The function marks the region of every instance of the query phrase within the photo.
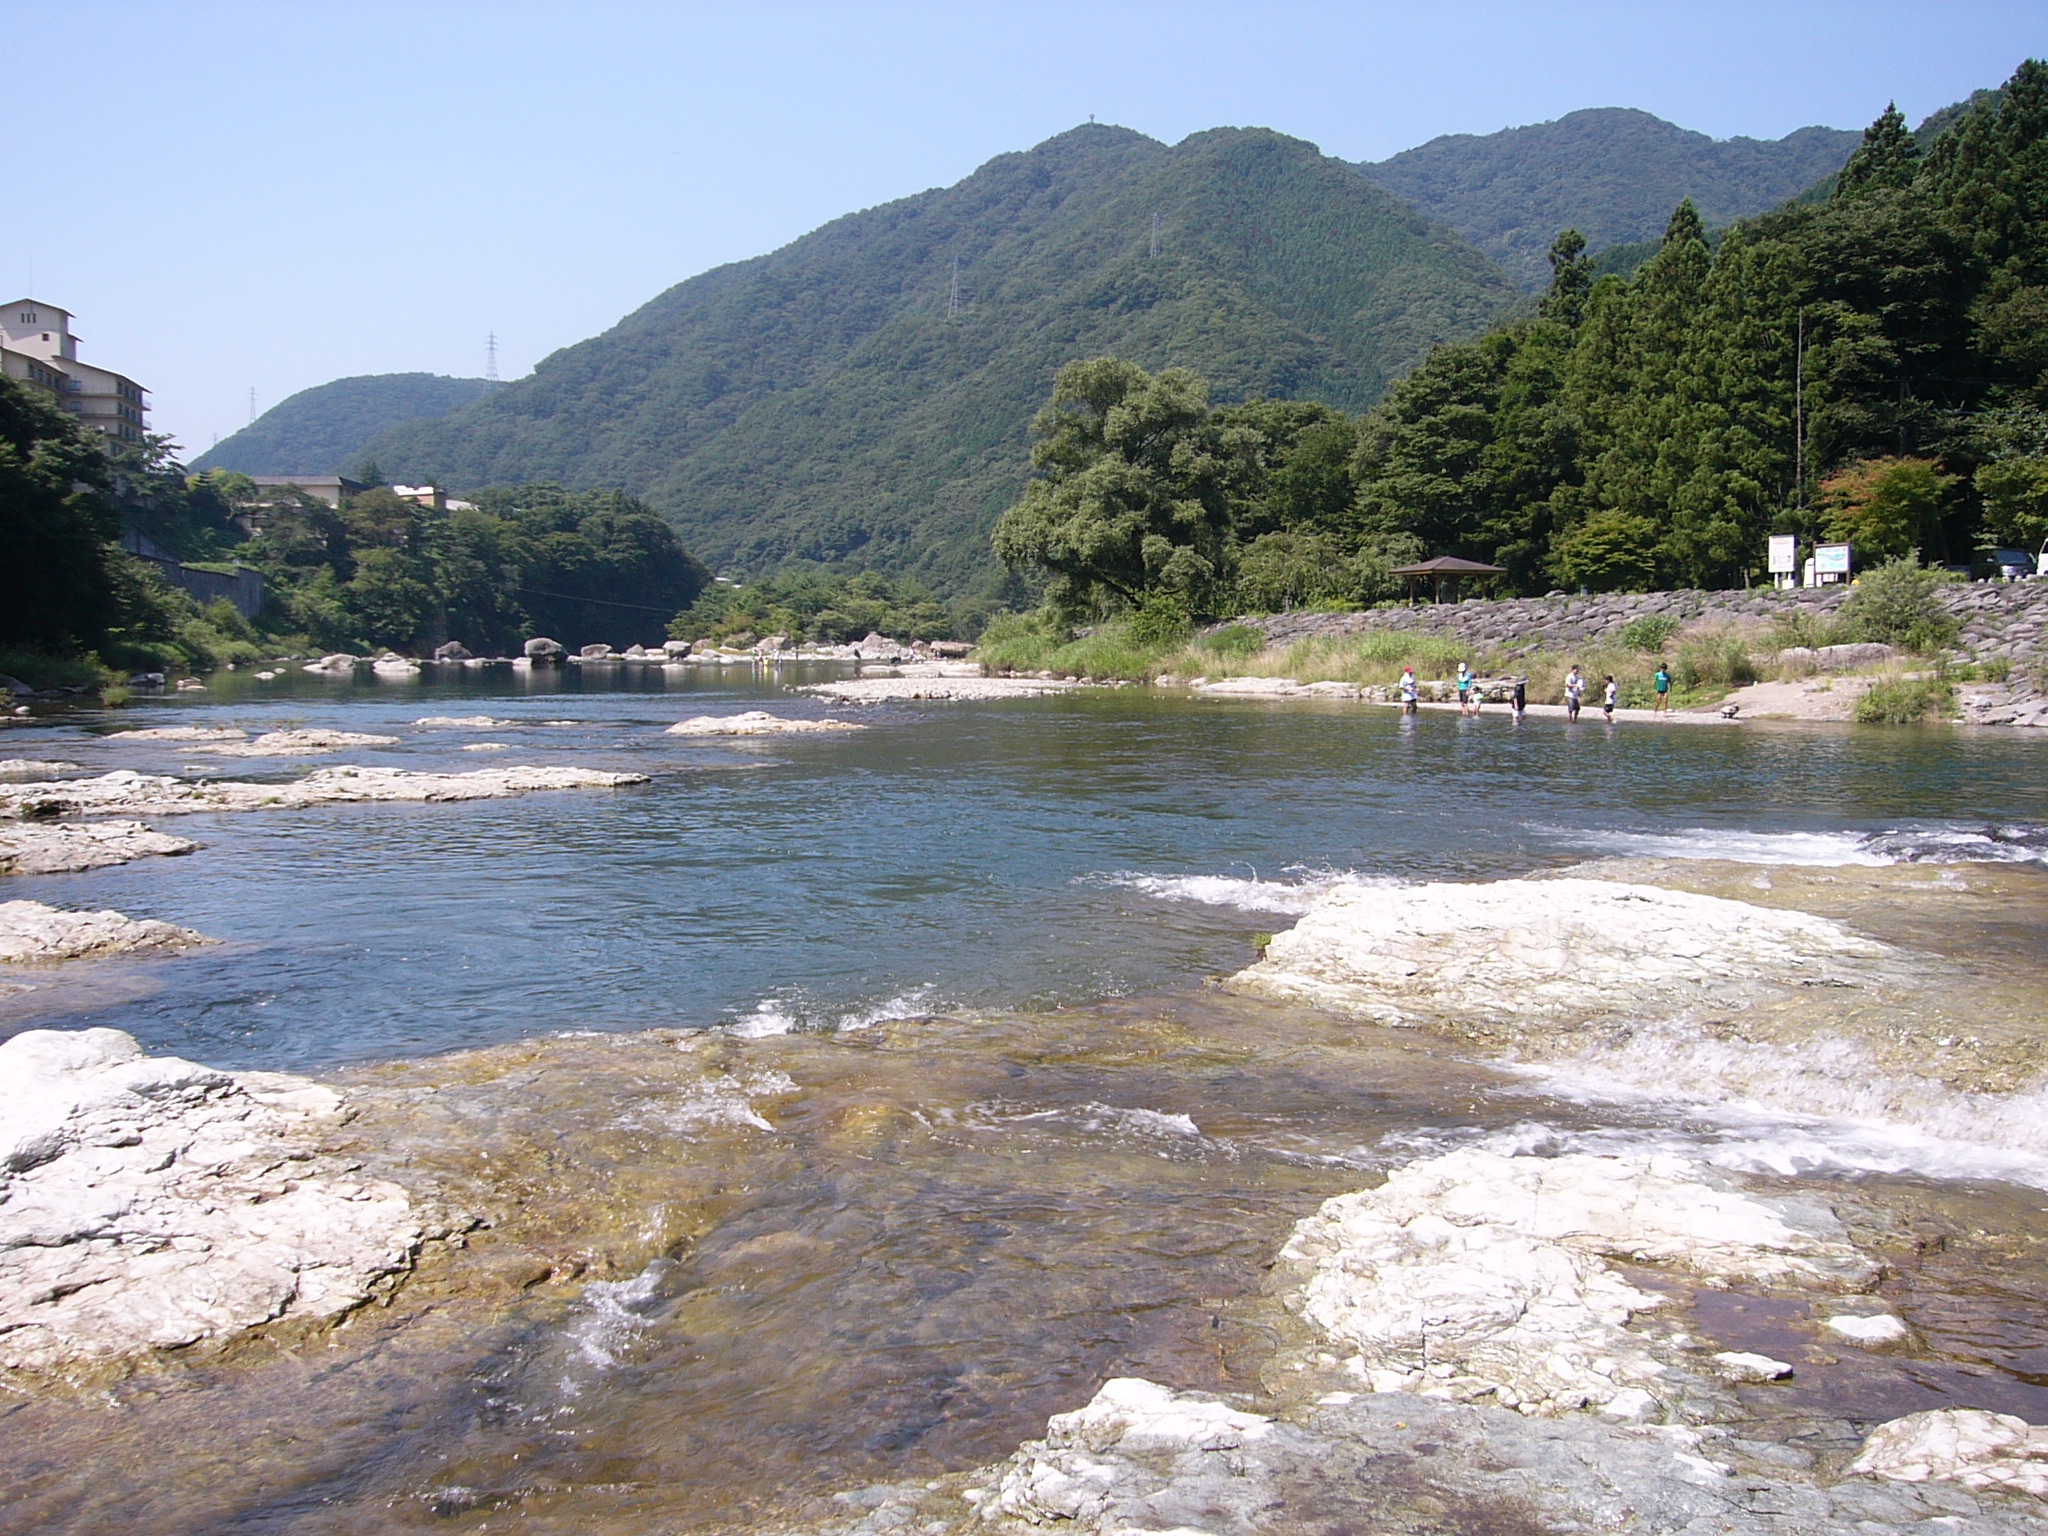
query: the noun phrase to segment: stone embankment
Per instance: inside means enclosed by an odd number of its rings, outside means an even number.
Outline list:
[[[31,1030],[0,1044],[0,1370],[41,1372],[220,1340],[278,1319],[330,1322],[364,1303],[411,1264],[423,1240],[446,1235],[397,1184],[361,1177],[355,1165],[323,1151],[323,1137],[347,1118],[340,1096],[304,1078],[265,1073],[228,1074],[173,1057],[150,1057],[123,1031],[97,1028],[73,1032]]]
[[[1799,616],[1818,621],[1834,617],[1852,589],[1830,587],[1792,590],[1684,591],[1637,594],[1567,595],[1384,608],[1355,613],[1294,613],[1242,620],[1279,646],[1306,638],[1389,630],[1454,639],[1514,656],[1618,641],[1623,628],[1641,617],[1663,617],[1690,628],[1765,631]],[[1942,602],[1960,623],[1960,649],[1974,660],[2004,658],[2020,671],[2048,666],[2048,580],[1957,583],[1942,589]]]

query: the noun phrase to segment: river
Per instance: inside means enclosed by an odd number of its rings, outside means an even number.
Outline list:
[[[133,725],[319,726],[400,737],[342,760],[448,770],[519,761],[635,770],[651,782],[621,791],[177,818],[199,853],[33,883],[35,899],[175,920],[224,942],[171,960],[87,965],[0,1001],[0,1032],[106,1024],[211,1066],[316,1073],[351,1095],[363,1162],[490,1221],[344,1329],[10,1405],[0,1463],[0,1529],[51,1531],[671,1530],[802,1519],[864,1481],[934,1477],[999,1457],[1112,1374],[1258,1394],[1289,1326],[1265,1292],[1265,1271],[1294,1221],[1397,1161],[1455,1146],[1687,1145],[1768,1185],[1836,1190],[1880,1215],[1895,1301],[1928,1344],[1910,1359],[1838,1350],[1756,1411],[1782,1429],[1955,1402],[2048,1419],[2048,1297],[2039,1266],[2048,1157],[1960,1088],[1918,1126],[1859,1111],[1845,1069],[1841,1104],[1513,1061],[1430,1031],[1377,1028],[1213,987],[1329,888],[1500,879],[1604,860],[1704,890],[1764,887],[1970,977],[1967,1007],[2032,1063],[2048,984],[2048,746],[2018,732],[1479,720],[1342,705],[1194,700],[1123,688],[1001,703],[828,707],[784,689],[815,674],[616,669],[350,684],[299,674],[221,676],[207,693],[10,732],[10,755],[241,778],[298,770],[107,738]],[[861,719],[859,733],[732,740],[664,736],[679,717],[759,708]],[[1729,1347],[1789,1349],[1805,1314],[1765,1296],[1689,1299]],[[1940,879],[1971,891],[1967,910],[1926,905]],[[490,727],[421,727],[421,718],[478,716]],[[1789,1046],[1785,1074],[1820,1069]]]

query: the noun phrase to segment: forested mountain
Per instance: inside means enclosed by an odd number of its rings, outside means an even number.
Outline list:
[[[363,459],[365,445],[380,432],[403,423],[446,415],[495,387],[489,380],[417,373],[347,377],[295,393],[191,462],[193,470],[222,469],[264,475],[352,473]]]
[[[1742,137],[1719,141],[1636,109],[1602,108],[1574,112],[1554,121],[1482,135],[1447,135],[1361,169],[1368,177],[1459,232],[1533,290],[1550,280],[1545,255],[1558,232],[1578,229],[1595,255],[1608,247],[1656,239],[1677,203],[1689,197],[1710,228],[1767,211],[1839,170],[1859,140],[1854,131],[1808,126],[1773,142]]]
[[[1658,252],[1630,276],[1600,276],[1575,231],[1552,245],[1553,283],[1537,309],[1472,340],[1443,345],[1359,419],[1289,402],[1213,409],[1197,376],[1171,371],[1152,377],[1113,357],[1072,365],[1036,424],[1036,477],[998,526],[1005,557],[1047,573],[1050,601],[1066,619],[1126,612],[1155,623],[1289,604],[1364,601],[1386,590],[1387,565],[1420,554],[1450,554],[1501,565],[1513,590],[1737,586],[1760,577],[1769,533],[1851,543],[1859,570],[1884,562],[1959,564],[1994,546],[2038,549],[2048,537],[2048,66],[2032,60],[1925,147],[1892,109],[1866,131],[1825,204],[1796,203],[1735,225],[1714,245],[1690,200],[1669,216]]]
[[[1090,124],[988,163],[962,182],[839,219],[771,255],[713,270],[668,290],[605,334],[548,357],[533,374],[440,419],[395,427],[367,445],[386,473],[466,488],[537,480],[627,488],[668,514],[688,547],[718,567],[757,571],[793,557],[919,575],[943,592],[997,579],[988,533],[1027,476],[1027,425],[1065,362],[1111,351],[1146,366],[1188,365],[1207,375],[1219,400],[1296,395],[1358,410],[1442,341],[1474,335],[1518,298],[1512,283],[1469,245],[1312,145],[1265,130],[1212,129],[1169,147],[1130,130]]]

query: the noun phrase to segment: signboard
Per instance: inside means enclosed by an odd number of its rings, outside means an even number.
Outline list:
[[[1791,574],[1797,572],[1797,537],[1792,535],[1774,535],[1769,537],[1769,554],[1768,571],[1773,574]]]
[[[1815,548],[1815,568],[1818,575],[1848,575],[1851,569],[1851,546],[1847,544],[1823,544]]]

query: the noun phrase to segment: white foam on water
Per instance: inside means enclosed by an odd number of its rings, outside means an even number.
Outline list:
[[[1057,1125],[1113,1140],[1136,1140],[1157,1145],[1232,1151],[1227,1143],[1204,1135],[1190,1115],[1090,1101],[1076,1105],[1028,1111],[1010,1103],[992,1102],[967,1106],[969,1120],[1011,1126],[1035,1124]]]
[[[709,1079],[687,1089],[640,1105],[616,1122],[623,1128],[686,1136],[695,1131],[719,1128],[745,1128],[772,1132],[775,1126],[755,1108],[754,1099],[780,1097],[798,1092],[796,1083],[785,1074],[773,1070],[747,1072]]]
[[[580,1396],[586,1375],[604,1375],[617,1368],[636,1337],[646,1328],[654,1304],[659,1300],[659,1285],[671,1263],[661,1258],[649,1264],[639,1275],[628,1281],[594,1282],[587,1285],[562,1333],[568,1362],[561,1384],[564,1396]]]
[[[1568,828],[1530,823],[1529,830],[1607,855],[1817,867],[1883,866],[1899,860],[1870,846],[1869,835],[1855,832],[1811,833],[1699,828],[1666,833],[1636,832],[1597,828]]]
[[[924,1016],[933,1011],[929,1001],[936,988],[928,984],[868,1005],[841,1010],[835,1006],[819,1004],[804,995],[762,998],[752,1010],[719,1027],[726,1033],[740,1038],[766,1038],[798,1032],[821,1033],[857,1031],[872,1028],[881,1023]]]
[[[1856,1043],[1839,1038],[1808,1041],[1796,1049],[1708,1038],[1694,1026],[1678,1021],[1638,1029],[1624,1044],[1595,1047],[1571,1059],[1507,1065],[1547,1094],[1581,1102],[1633,1107],[1674,1128],[1620,1132],[1639,1144],[1645,1138],[1671,1140],[1723,1167],[1790,1176],[1811,1173],[1915,1174],[1944,1180],[1995,1180],[2048,1189],[2048,1083],[2003,1095],[1952,1089],[1932,1079],[1886,1074]]]
[[[1531,823],[1527,830],[1608,855],[1819,867],[1884,866],[1902,863],[2048,863],[2048,829],[2023,824],[1997,825],[1919,824],[1875,831],[1769,832],[1732,828],[1693,828],[1662,833],[1599,828],[1573,828]]]
[[[933,1011],[926,1003],[935,989],[928,985],[893,997],[871,1008],[854,1010],[844,1014],[836,1021],[835,1029],[840,1032],[858,1031],[871,1028],[881,1023],[921,1017]]]
[[[763,1038],[787,1034],[798,1027],[798,1018],[786,1009],[782,1002],[773,998],[764,998],[757,1003],[753,1012],[743,1015],[723,1027],[728,1033],[741,1038]]]
[[[1292,878],[1269,879],[1215,875],[1153,875],[1129,870],[1085,877],[1086,881],[1126,888],[1163,900],[1232,908],[1254,914],[1306,915],[1325,894],[1343,887],[1393,887],[1404,883],[1391,877],[1365,875],[1347,871],[1313,870],[1293,865],[1282,873]]]

